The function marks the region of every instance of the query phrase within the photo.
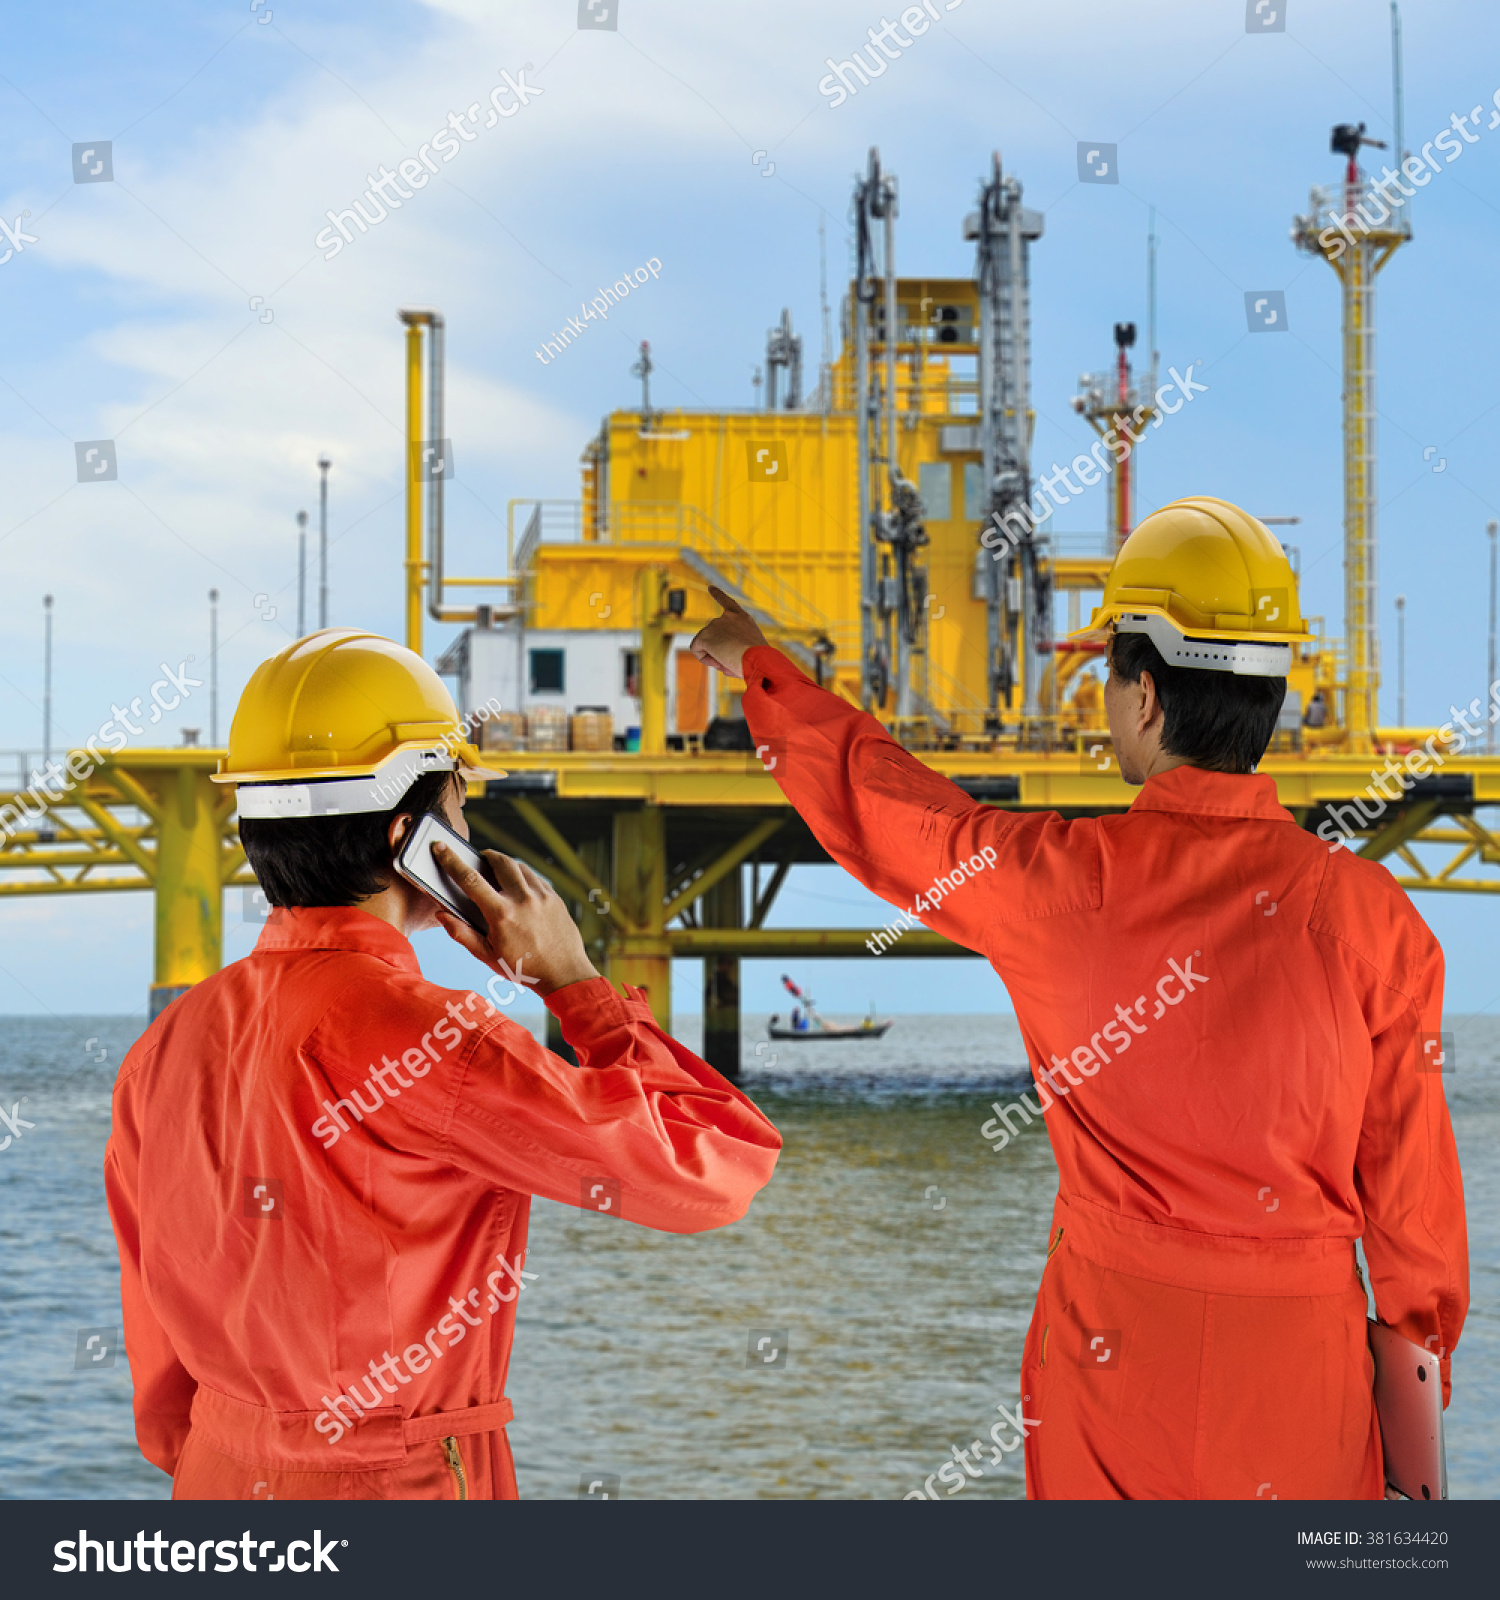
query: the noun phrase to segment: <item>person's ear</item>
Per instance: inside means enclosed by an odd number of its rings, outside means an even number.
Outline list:
[[[1138,717],[1138,728],[1143,734],[1155,719],[1160,709],[1160,705],[1153,676],[1148,670],[1142,669],[1138,682],[1141,693],[1141,699]]]
[[[398,853],[413,824],[413,818],[410,814],[402,813],[393,818],[388,828],[388,844],[393,856]]]

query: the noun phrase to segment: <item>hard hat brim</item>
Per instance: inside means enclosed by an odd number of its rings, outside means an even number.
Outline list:
[[[1207,629],[1185,633],[1163,607],[1114,606],[1096,608],[1091,624],[1066,636],[1069,643],[1105,642],[1116,632],[1146,633],[1167,664],[1191,670],[1223,671],[1241,675],[1286,677],[1293,663],[1292,643],[1312,641],[1313,635],[1305,631],[1293,633]]]
[[[292,769],[281,768],[247,772],[225,771],[225,758],[220,757],[219,770],[209,776],[212,783],[229,785],[295,783],[336,779],[372,778],[378,775],[382,767],[406,753],[418,753],[431,750],[447,750],[454,759],[448,770],[455,770],[470,781],[486,781],[508,775],[505,771],[485,765],[483,755],[470,742],[433,744],[424,742],[399,745],[378,763],[367,763],[352,767],[335,765]]]
[[[483,767],[481,754],[469,743],[400,747],[376,767],[360,771],[348,770],[281,772],[264,775],[214,774],[214,781],[235,783],[237,808],[241,819],[291,819],[386,812],[396,809],[416,779],[431,772],[456,773],[467,781],[484,782],[507,775],[502,770]]]

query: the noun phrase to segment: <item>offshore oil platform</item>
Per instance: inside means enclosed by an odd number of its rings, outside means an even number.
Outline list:
[[[735,595],[775,643],[821,683],[877,715],[912,751],[986,805],[1090,816],[1130,805],[1110,750],[1096,649],[1066,643],[1135,521],[1133,446],[1166,407],[1153,348],[1137,373],[1133,324],[1117,324],[1111,369],[1083,379],[1073,405],[1102,438],[1131,440],[1107,484],[1108,529],[1090,536],[1049,528],[1032,459],[1030,257],[1044,226],[996,155],[962,231],[976,254],[971,278],[900,277],[896,264],[898,187],[874,153],[854,192],[856,271],[841,304],[839,353],[825,349],[815,386],[804,388],[802,342],[785,311],[767,341],[763,406],[693,411],[650,404],[650,348],[640,347],[641,405],[610,413],[584,449],[578,499],[510,501],[505,571],[495,576],[450,575],[445,564],[444,319],[434,310],[404,310],[407,406],[405,643],[421,652],[427,621],[462,626],[436,665],[456,680],[461,711],[501,706],[482,726],[481,745],[500,777],[472,788],[467,812],[474,837],[542,869],[573,906],[596,964],[617,982],[642,985],[660,1022],[670,1025],[672,959],[703,960],[704,1056],[728,1074],[740,1068],[739,962],[747,957],[863,956],[864,930],[765,927],[791,867],[828,859],[773,782],[774,752],[754,750],[738,705],[743,688],[692,657],[687,643],[717,613],[708,584]],[[1430,774],[1392,795],[1371,786],[1381,762],[1421,746],[1435,730],[1379,726],[1374,333],[1376,275],[1411,232],[1386,204],[1359,164],[1363,128],[1336,128],[1332,147],[1346,158],[1342,183],[1315,191],[1292,236],[1335,268],[1343,298],[1344,634],[1297,647],[1282,722],[1262,766],[1302,827],[1337,822],[1409,889],[1497,893],[1500,844],[1476,811],[1500,803],[1500,757],[1450,749]],[[223,890],[252,883],[227,799],[208,782],[220,751],[196,748],[121,750],[60,799],[0,793],[0,819],[21,819],[0,845],[0,896],[154,889],[157,921],[151,1013],[221,965]],[[936,934],[917,929],[903,937],[902,955],[969,955]],[[997,545],[996,526],[1025,531]]]

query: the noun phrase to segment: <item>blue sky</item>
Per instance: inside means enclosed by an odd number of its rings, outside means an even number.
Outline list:
[[[453,566],[493,570],[501,557],[508,497],[577,495],[577,455],[607,408],[632,403],[635,343],[651,339],[658,404],[747,405],[766,331],[787,304],[813,353],[818,347],[818,221],[826,222],[833,294],[847,271],[849,187],[872,143],[901,182],[901,270],[955,276],[972,270],[959,227],[994,148],[1047,221],[1033,256],[1037,464],[1068,460],[1093,437],[1068,407],[1078,374],[1107,362],[1114,320],[1144,321],[1147,208],[1157,208],[1162,363],[1202,360],[1208,389],[1139,453],[1140,511],[1186,493],[1215,493],[1263,514],[1299,515],[1305,611],[1341,619],[1338,292],[1328,266],[1294,251],[1287,232],[1311,185],[1337,179],[1329,126],[1358,119],[1390,138],[1389,14],[1386,0],[1287,0],[1287,32],[1247,35],[1243,0],[1061,0],[1046,7],[964,0],[847,103],[832,109],[816,83],[884,20],[873,0],[766,1],[747,11],[673,0],[621,0],[618,31],[577,30],[577,2],[251,5],[247,3],[27,8],[12,16],[0,92],[0,215],[35,238],[0,266],[7,355],[0,371],[4,639],[0,750],[40,745],[42,593],[56,595],[56,739],[81,740],[170,663],[207,652],[207,589],[222,591],[221,727],[251,669],[295,632],[295,511],[315,508],[317,454],[332,455],[333,621],[400,631],[400,304],[437,305],[449,320]],[[1500,513],[1488,459],[1498,416],[1492,265],[1500,239],[1500,130],[1484,129],[1500,79],[1500,15],[1485,5],[1437,1],[1405,7],[1407,145],[1413,149],[1477,105],[1481,133],[1412,203],[1415,237],[1380,279],[1381,606],[1388,666],[1385,717],[1395,719],[1393,596],[1407,596],[1407,718],[1435,724],[1484,685],[1486,522]],[[150,977],[150,897],[107,895],[0,905],[0,1010],[136,1011]],[[435,128],[525,66],[542,95],[466,143],[437,180],[329,262],[312,240],[379,167],[412,156]],[[1500,1004],[1495,904],[1429,896],[1418,902],[1448,951],[1451,1010]],[[879,993],[912,1009],[986,1010],[1005,1003],[997,980],[978,964],[885,962]],[[583,296],[653,256],[663,274],[548,367],[531,354]],[[877,908],[842,874],[809,870],[791,881],[786,920],[871,926]],[[876,979],[868,964],[834,963],[808,972],[828,1007],[864,1009]],[[116,439],[119,481],[77,484],[74,441]],[[1118,143],[1118,186],[1077,182],[1078,141]],[[1289,333],[1249,334],[1244,293],[1284,290]],[[112,140],[114,183],[73,183],[71,145]],[[1103,486],[1057,520],[1075,532],[1103,525]],[[774,1006],[776,965],[751,965],[746,1005]],[[473,981],[467,957],[434,950],[429,970],[443,981]],[[696,1010],[697,967],[683,965],[678,1005]],[[226,956],[248,947],[230,896]],[[174,719],[207,727],[202,700]]]

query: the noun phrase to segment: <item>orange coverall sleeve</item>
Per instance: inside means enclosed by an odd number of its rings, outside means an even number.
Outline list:
[[[1022,815],[985,806],[902,748],[873,717],[817,686],[779,651],[757,646],[744,655],[746,721],[758,745],[770,745],[763,758],[786,795],[832,857],[870,890],[926,927],[1003,965],[1003,933],[1024,920],[1100,904],[1099,856],[1091,823],[1068,823],[1053,813]],[[977,854],[984,863],[976,877],[993,877],[990,894],[931,893],[934,883]],[[1025,893],[1008,900],[995,892],[1023,884]],[[914,906],[921,893],[927,909]]]
[[[1355,1181],[1365,1215],[1364,1247],[1378,1319],[1440,1356],[1445,1407],[1451,1397],[1451,1356],[1465,1320],[1469,1295],[1466,1225],[1462,1179],[1440,1068],[1435,1070],[1423,1041],[1441,1041],[1444,962],[1439,945],[1425,927],[1406,927],[1397,938],[1415,948],[1399,950],[1408,994],[1381,982],[1370,997],[1373,1065],[1356,1156]]]
[[[139,1135],[127,1096],[114,1095],[113,1127],[104,1165],[106,1195],[119,1246],[123,1322],[133,1335],[126,1351],[131,1373],[137,1438],[143,1455],[164,1472],[172,1476],[190,1427],[190,1411],[198,1383],[183,1366],[151,1306],[143,1275],[139,1211],[136,1203]]]
[[[481,1001],[473,1031],[450,1065],[433,1069],[432,1088],[443,1075],[447,1084],[433,1095],[421,1084],[389,1103],[383,1136],[403,1148],[455,1165],[496,1186],[582,1207],[588,1185],[601,1181],[620,1185],[617,1213],[627,1220],[676,1234],[704,1231],[737,1221],[772,1174],[782,1142],[774,1126],[745,1095],[657,1026],[640,991],[625,999],[602,977],[561,988],[545,998],[580,1060],[577,1069],[539,1044],[529,1031]],[[325,1068],[347,1079],[350,1070],[319,1053]]]

